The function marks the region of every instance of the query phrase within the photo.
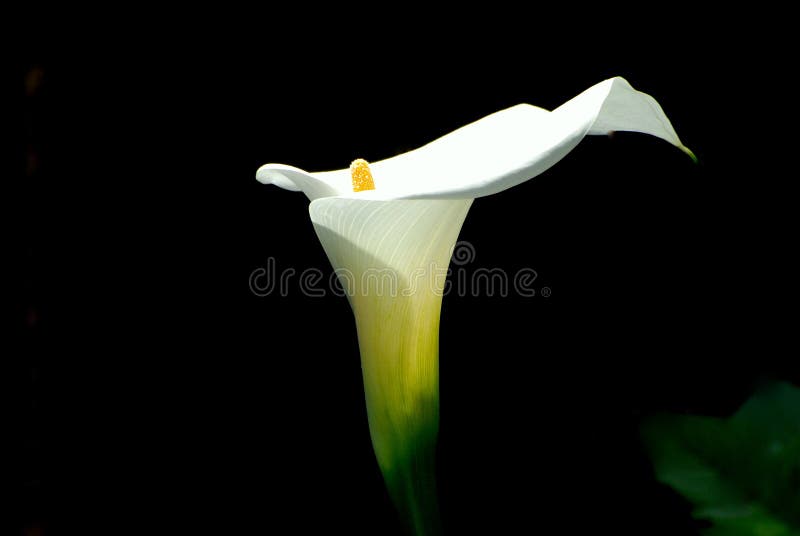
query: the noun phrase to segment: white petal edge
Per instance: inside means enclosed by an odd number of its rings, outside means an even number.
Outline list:
[[[510,188],[539,175],[564,157],[587,135],[606,134],[612,131],[634,131],[653,135],[678,147],[694,158],[691,152],[682,143],[658,102],[649,95],[636,90],[623,78],[615,77],[595,85],[551,112],[525,103],[497,112],[456,130],[416,150],[370,164],[377,189],[355,193],[351,190],[349,169],[312,173],[288,166],[269,164],[261,167],[257,173],[258,180],[294,190],[302,190],[312,200],[333,195],[364,199],[398,199],[429,198],[464,199],[490,195]]]

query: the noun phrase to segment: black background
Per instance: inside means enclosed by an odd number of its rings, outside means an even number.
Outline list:
[[[406,151],[499,109],[524,101],[551,109],[605,78],[619,74],[660,101],[682,139],[700,158],[698,166],[671,145],[640,134],[590,138],[548,172],[512,190],[475,202],[461,233],[478,255],[467,268],[535,269],[551,297],[446,296],[442,314],[439,479],[444,525],[449,534],[534,533],[546,524],[567,535],[605,528],[617,534],[698,534],[687,503],[656,482],[636,436],[639,420],[659,410],[728,415],[765,379],[799,379],[778,339],[790,322],[776,305],[790,298],[781,278],[789,254],[786,180],[773,157],[786,143],[764,121],[783,120],[787,87],[773,82],[785,67],[747,41],[714,34],[724,22],[687,18],[660,26],[594,25],[558,28],[511,10],[492,19],[475,12],[469,24],[418,16],[391,30],[384,15],[361,13],[318,32],[297,19],[253,19],[247,26],[221,19],[133,22],[125,32],[109,21],[88,31],[67,31],[51,43],[34,31],[19,41],[12,131],[18,158],[6,201],[12,232],[8,248],[14,341],[9,375],[12,398],[9,530],[45,533],[398,534],[398,525],[370,447],[352,314],[344,297],[306,298],[294,284],[288,296],[257,297],[249,291],[248,276],[272,257],[280,268],[331,270],[308,219],[306,197],[255,182],[255,169],[269,161],[315,170],[342,168],[357,156],[375,161]],[[23,80],[41,68],[41,84],[27,96]]]

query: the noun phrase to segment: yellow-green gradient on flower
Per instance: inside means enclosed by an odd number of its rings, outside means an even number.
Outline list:
[[[433,467],[438,420],[438,340],[441,286],[433,272],[446,268],[462,224],[474,199],[506,190],[540,174],[569,153],[586,136],[620,130],[642,132],[664,139],[691,155],[690,151],[682,144],[659,104],[650,96],[635,90],[623,78],[613,78],[595,85],[552,112],[523,103],[476,121],[413,151],[371,164],[359,159],[346,169],[312,173],[287,165],[269,164],[258,169],[257,180],[293,191],[303,191],[311,201],[309,211],[315,230],[334,268],[351,276],[343,281],[356,319],[371,436],[377,459],[394,502],[415,534],[433,534],[439,530]]]
[[[347,291],[356,320],[371,436],[376,455],[392,498],[420,535],[437,524],[433,461],[438,423],[438,338],[442,291],[437,273],[448,265],[451,253],[472,200],[423,200],[371,201],[321,199],[311,205],[311,217],[318,235],[334,267],[348,275],[342,282]]]

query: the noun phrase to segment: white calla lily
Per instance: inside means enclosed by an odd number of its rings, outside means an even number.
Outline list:
[[[311,201],[310,216],[320,241],[347,290],[356,321],[371,435],[376,455],[392,498],[417,534],[435,533],[438,522],[433,474],[433,457],[438,427],[438,333],[443,273],[473,199],[500,192],[535,177],[563,158],[587,135],[624,130],[651,134],[667,141],[693,156],[680,140],[659,104],[650,96],[635,90],[623,78],[613,78],[595,85],[551,112],[524,103],[488,116],[408,153],[370,164],[374,189],[353,192],[354,177],[352,169],[311,173],[289,166],[268,163],[257,171],[258,181],[305,193]]]

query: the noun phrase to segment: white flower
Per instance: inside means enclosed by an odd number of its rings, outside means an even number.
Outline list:
[[[681,142],[659,104],[650,96],[635,90],[622,78],[612,78],[590,88],[551,112],[528,104],[517,105],[474,122],[413,151],[368,165],[359,160],[349,169],[311,173],[290,166],[275,164],[263,165],[257,172],[258,181],[305,193],[311,201],[309,211],[315,230],[334,268],[349,277],[342,277],[356,319],[371,435],[377,458],[393,499],[418,534],[436,532],[437,513],[433,475],[433,456],[438,426],[438,332],[442,285],[433,272],[447,266],[462,224],[474,199],[499,192],[535,177],[563,158],[587,135],[623,131],[645,132],[670,142],[695,158]]]

